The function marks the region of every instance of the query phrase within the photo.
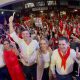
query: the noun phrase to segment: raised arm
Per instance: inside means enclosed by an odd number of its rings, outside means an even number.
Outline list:
[[[21,43],[19,43],[21,40],[18,36],[14,30],[13,25],[14,15],[16,13],[13,13],[13,14],[9,19],[9,25],[10,37],[19,45]]]
[[[9,29],[10,33],[13,33],[14,32],[13,23],[15,11],[12,16],[9,17]]]

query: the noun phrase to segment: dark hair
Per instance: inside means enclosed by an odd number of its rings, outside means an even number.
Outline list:
[[[9,42],[10,44],[10,40],[6,38],[2,41],[3,45],[5,41]]]
[[[62,36],[62,37],[59,38],[58,41],[63,40],[65,40],[68,44],[69,41],[67,37]]]

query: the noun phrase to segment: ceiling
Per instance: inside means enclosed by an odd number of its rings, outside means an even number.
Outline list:
[[[25,15],[31,13],[31,11],[37,13],[34,11],[41,11],[41,10],[49,12],[49,11],[54,10],[59,11],[63,10],[71,12],[75,11],[73,10],[75,9],[80,9],[80,0],[0,0],[0,16],[8,16],[12,15],[12,14],[14,11],[15,9],[19,16],[19,14]],[[49,1],[56,1],[56,4],[53,3],[53,5],[48,5],[47,1],[48,2]],[[34,5],[34,7],[27,7],[28,2],[29,3],[33,3]],[[4,11],[4,15],[1,14],[2,11]],[[25,6],[26,4],[26,8]],[[80,11],[80,10],[77,10],[79,11]],[[77,12],[79,13],[80,13],[80,12]]]
[[[21,14],[25,13],[25,14],[30,12],[30,14],[32,10],[34,12],[37,11],[45,10],[43,11],[49,10],[47,11],[56,10],[62,11],[60,10],[73,11],[75,9],[80,9],[80,0],[0,0],[0,8],[1,8],[0,11],[2,11],[1,9],[12,10],[16,10],[18,13],[19,11],[23,13]],[[53,2],[53,5],[48,5],[47,1],[55,1],[56,3],[55,5]],[[29,3],[33,3],[35,5],[31,7],[27,7],[28,2]],[[3,10],[4,11],[6,10]]]
[[[24,0],[0,0],[0,7],[3,7],[8,5],[11,4],[22,1],[26,1]]]

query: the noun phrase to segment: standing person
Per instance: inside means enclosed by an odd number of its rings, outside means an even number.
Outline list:
[[[53,53],[51,59],[51,66],[50,67],[54,78],[56,78],[58,80],[72,80],[72,74],[71,74],[73,70],[73,65],[76,60],[79,65],[80,61],[79,63],[80,56],[78,50],[77,52],[77,56],[75,51],[76,50],[74,50],[70,48],[68,38],[64,37],[60,37],[58,41],[59,42],[58,46],[59,44],[59,48],[53,51]]]
[[[49,40],[50,46],[52,49],[53,50],[57,49],[58,47],[58,34],[56,32],[54,35],[54,37],[53,37]]]
[[[37,65],[35,60],[34,63],[31,64],[27,63],[28,59],[30,58],[31,54],[33,54],[39,46],[37,41],[36,40],[32,40],[28,31],[24,30],[23,32],[22,30],[22,39],[18,37],[14,30],[13,25],[14,13],[13,16],[12,15],[9,19],[9,25],[10,35],[17,44],[19,45],[21,52],[20,56],[22,56],[20,58],[23,65],[23,69],[26,76],[26,79],[29,80],[36,80],[36,69]]]
[[[17,53],[15,52],[18,52],[17,49],[10,45],[10,41],[7,39],[6,38],[3,42],[4,50],[4,60],[9,72],[10,76],[11,76],[11,80],[25,80],[25,77],[21,67],[19,64],[18,57],[17,58]]]
[[[33,63],[35,60],[36,58],[37,64],[37,80],[49,80],[49,77],[51,77],[50,73],[49,75],[50,70],[49,72],[50,68],[50,60],[52,52],[51,48],[48,46],[48,40],[44,39],[46,38],[41,38],[39,43],[40,47],[31,57],[28,62],[29,63]]]
[[[4,61],[3,52],[3,46],[0,41],[0,80],[6,80],[4,79],[9,80],[11,80],[9,73]],[[0,40],[1,40],[1,39],[0,38]]]

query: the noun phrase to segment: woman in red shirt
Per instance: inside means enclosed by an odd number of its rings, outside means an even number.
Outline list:
[[[16,49],[12,46],[10,45],[10,41],[7,39],[6,38],[3,42],[4,50],[4,60],[8,69],[10,75],[12,79],[13,80],[25,80],[25,77],[23,73],[20,65],[19,64],[18,59],[16,54],[17,50],[18,49]]]

